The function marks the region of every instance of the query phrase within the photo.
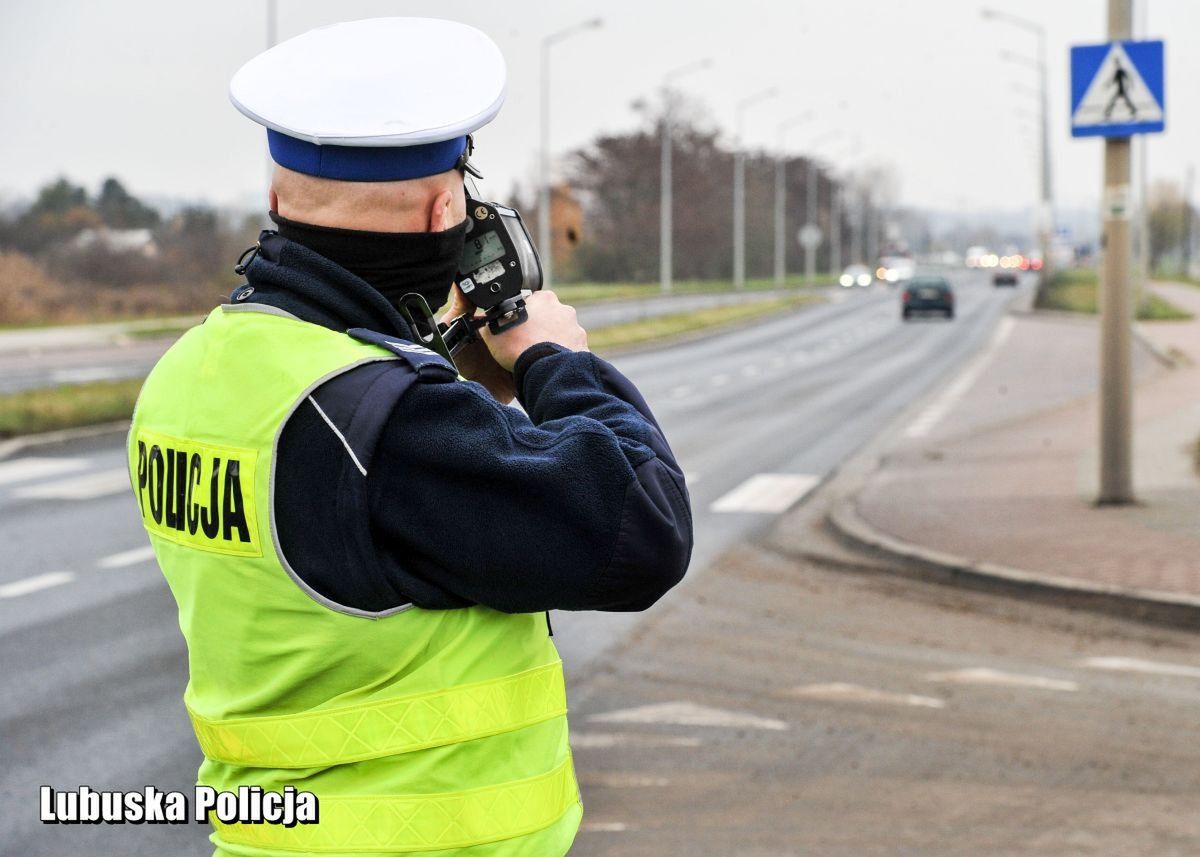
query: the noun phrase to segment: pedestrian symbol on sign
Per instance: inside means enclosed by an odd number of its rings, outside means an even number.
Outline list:
[[[1163,42],[1159,41],[1134,42],[1128,41],[1071,48],[1072,79],[1072,135],[1077,136],[1094,136],[1121,137],[1164,130]]]

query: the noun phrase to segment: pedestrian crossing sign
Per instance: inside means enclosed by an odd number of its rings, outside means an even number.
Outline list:
[[[1120,41],[1096,45],[1071,47],[1071,123],[1073,136],[1127,137],[1136,134],[1162,132],[1165,127],[1163,41]]]

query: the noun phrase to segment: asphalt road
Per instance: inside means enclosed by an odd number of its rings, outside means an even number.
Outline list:
[[[189,322],[185,317],[160,323],[145,322],[68,326],[0,332],[0,394],[57,385],[144,377],[178,335],[154,336],[154,328]],[[748,291],[665,296],[634,300],[597,301],[578,307],[581,324],[591,329],[665,315],[770,298],[782,294],[771,291]]]
[[[0,463],[0,731],[0,854],[201,855],[209,851],[201,827],[46,827],[37,822],[37,786],[117,788],[188,788],[200,758],[179,698],[186,680],[186,660],[169,593],[153,563],[125,486],[121,439],[106,438],[41,448]],[[761,534],[897,413],[964,362],[989,336],[1014,292],[993,289],[981,275],[958,274],[959,312],[955,322],[932,319],[901,323],[897,294],[885,288],[838,292],[830,303],[701,340],[614,361],[643,388],[689,476],[698,540],[687,588],[700,585],[710,564],[727,549]],[[645,615],[563,614],[555,616],[555,633],[573,683],[611,667],[607,653],[653,624],[672,596]]]

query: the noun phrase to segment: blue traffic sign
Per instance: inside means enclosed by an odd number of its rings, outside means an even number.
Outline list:
[[[1122,41],[1071,48],[1071,123],[1073,136],[1127,137],[1136,134],[1162,132],[1165,126],[1164,73],[1164,42],[1157,41]]]

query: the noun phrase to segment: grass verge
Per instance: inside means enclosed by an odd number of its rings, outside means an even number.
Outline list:
[[[1052,279],[1038,294],[1037,308],[1093,314],[1098,313],[1098,272],[1092,269],[1078,269],[1057,272]],[[1192,315],[1148,290],[1137,308],[1136,319],[1144,321],[1190,320]]]
[[[656,283],[574,283],[556,285],[553,289],[563,302],[575,305],[599,301],[657,297],[661,295],[660,285]],[[713,281],[679,281],[674,283],[672,295],[733,292],[732,281],[717,280]],[[814,275],[811,280],[802,276],[793,276],[786,279],[783,288],[788,289],[825,285],[835,282],[836,278],[833,274]],[[772,278],[747,279],[745,287],[747,291],[765,291],[777,288]]]
[[[800,294],[791,296],[702,309],[657,317],[597,329],[589,334],[589,346],[597,352],[640,345],[659,340],[667,340],[702,331],[708,331],[759,318],[775,313],[788,311],[821,300],[817,295]]]
[[[101,381],[0,395],[0,439],[23,435],[87,426],[130,418],[143,379],[119,381]],[[589,337],[590,347],[599,351],[644,344],[654,340],[675,338],[690,333],[715,329],[794,309],[821,300],[816,295],[798,294],[782,298],[774,298],[663,316],[597,329]]]
[[[130,418],[143,379],[94,382],[0,395],[0,438],[92,425]]]

